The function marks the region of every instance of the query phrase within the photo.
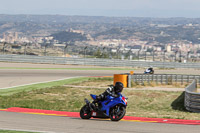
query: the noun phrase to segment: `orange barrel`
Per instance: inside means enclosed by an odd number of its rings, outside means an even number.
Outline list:
[[[133,75],[134,73],[134,71],[130,71],[130,75]]]
[[[126,74],[114,74],[114,86],[116,82],[120,82],[123,83],[124,87],[127,87],[128,83],[128,75]]]

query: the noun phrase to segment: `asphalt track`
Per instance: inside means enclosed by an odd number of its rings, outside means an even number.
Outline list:
[[[0,85],[0,89],[5,88],[22,85],[49,81],[62,79],[71,77],[82,76],[113,76],[113,74],[128,73],[132,70],[132,69],[127,70],[72,70],[62,69],[65,68],[97,68],[99,67],[91,66],[87,66],[67,65],[62,65],[42,64],[38,64],[18,63],[4,63],[0,62]],[[177,70],[174,69],[170,70],[156,70],[155,69],[156,73],[175,74],[194,74],[192,75],[200,74],[200,71],[197,69],[181,69]],[[8,67],[21,68],[42,68],[42,69],[4,69],[6,68],[10,68]],[[133,69],[135,73],[143,73],[144,69]],[[50,69],[43,69],[45,68],[62,68],[60,69],[54,69],[48,70]],[[4,68],[2,70],[1,67]]]
[[[43,82],[49,81],[62,79],[71,77],[84,76],[113,76],[113,74],[127,73],[130,71],[124,70],[77,70],[57,69],[42,69],[45,68],[72,68],[70,67],[77,68],[89,68],[86,66],[81,66],[61,65],[55,65],[43,64],[39,64],[13,63],[0,63],[0,68],[2,67],[6,68],[13,67],[18,68],[22,67],[27,68],[43,68],[41,69],[0,69],[0,89],[5,88],[22,85],[26,84],[30,84],[34,83]],[[96,67],[91,67],[94,68]]]
[[[45,132],[68,133],[78,133],[76,132],[85,133],[127,133],[171,133],[200,133],[200,125],[192,125],[170,124],[149,122],[122,121],[117,122],[113,122],[106,120],[93,119],[89,120],[83,120],[79,118],[75,117],[57,116],[51,116],[34,114],[30,114],[11,112],[0,111],[0,129],[18,130],[25,131]],[[9,87],[26,84],[37,82],[41,82],[50,80],[54,80],[77,76],[111,76],[115,73],[127,73],[127,71],[108,71],[110,70],[102,71],[94,70],[90,71],[76,70],[20,70],[0,69],[0,88],[4,88]],[[0,67],[17,67],[21,65],[26,66],[32,66],[36,67],[35,64],[26,64],[0,63]],[[52,67],[56,67],[49,65],[44,66],[40,66],[46,68],[47,66]],[[65,66],[57,66],[60,67],[67,67]]]
[[[98,71],[94,70],[92,71],[74,70],[16,70],[12,69],[10,70],[4,69],[0,69],[0,80],[1,80],[0,84],[0,88],[12,87],[15,86],[27,84],[42,82],[56,80],[72,77],[85,76],[112,76],[112,73],[108,71],[106,74],[106,72],[102,73],[102,71]]]
[[[199,133],[200,129],[200,126],[194,125],[167,124],[146,122],[136,122],[124,121],[114,122],[107,120],[97,119],[83,120],[79,118],[75,117],[55,116],[40,115],[19,113],[7,112],[2,111],[1,113],[0,111],[0,129],[19,130],[24,131],[45,132],[52,133],[50,132],[61,133]]]

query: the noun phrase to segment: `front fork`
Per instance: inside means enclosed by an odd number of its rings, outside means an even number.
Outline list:
[[[119,115],[121,113],[120,110],[120,106],[116,106],[118,107],[114,108],[113,113],[115,115]]]
[[[89,107],[90,111],[96,110],[96,106],[94,105],[92,104],[94,103],[90,103],[88,99],[85,98],[84,100],[87,106]],[[95,107],[94,108],[94,106],[95,106]]]
[[[120,106],[117,106],[116,112],[115,112],[118,116],[121,112],[120,111]]]
[[[85,98],[84,100],[86,104],[90,104],[89,100]]]

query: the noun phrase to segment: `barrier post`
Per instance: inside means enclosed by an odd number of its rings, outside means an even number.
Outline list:
[[[131,76],[133,76],[129,74],[128,77],[128,86],[130,89],[131,85],[131,80],[132,82]]]
[[[134,73],[134,71],[130,71],[130,74],[128,76],[128,86],[130,89],[131,86],[132,76]]]

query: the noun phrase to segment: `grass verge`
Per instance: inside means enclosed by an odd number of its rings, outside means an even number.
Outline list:
[[[77,88],[61,86],[57,86],[39,89],[33,89],[30,91],[24,91],[17,93],[11,94],[13,95],[0,96],[0,108],[18,107],[29,108],[50,110],[65,111],[79,112],[80,108],[84,105],[84,98],[87,98],[91,100],[89,94],[99,94],[105,91],[106,87],[112,82],[112,78],[88,78],[86,81],[86,79],[81,82],[71,82],[71,84],[79,86],[79,85],[88,86],[84,88]],[[132,116],[143,117],[164,118],[183,119],[200,120],[200,114],[196,113],[191,113],[186,111],[183,106],[184,100],[183,92],[158,91],[146,90],[136,90],[124,89],[123,93],[129,98],[128,101],[127,111],[126,115]],[[95,89],[89,86],[97,86]],[[97,87],[102,85],[102,89]]]
[[[0,94],[1,96],[6,95],[10,95],[21,92],[25,91],[29,91],[37,89],[46,88],[57,86],[62,86],[66,84],[76,83],[86,81],[90,78],[86,77],[80,77],[78,78],[72,78],[64,80],[55,81],[51,82],[42,83],[30,85],[17,87],[5,89],[1,89],[0,92]]]
[[[166,87],[177,88],[184,88],[188,86],[190,84],[186,82],[182,83],[171,82],[167,84],[163,83],[164,84],[157,82],[153,81],[147,82],[149,81],[144,81],[143,83],[137,82],[133,82],[132,80],[131,85],[131,86],[135,88],[150,87],[160,87],[158,86],[162,87]]]
[[[0,130],[0,133],[37,133],[35,132],[30,132],[24,131],[20,131],[8,130]]]

